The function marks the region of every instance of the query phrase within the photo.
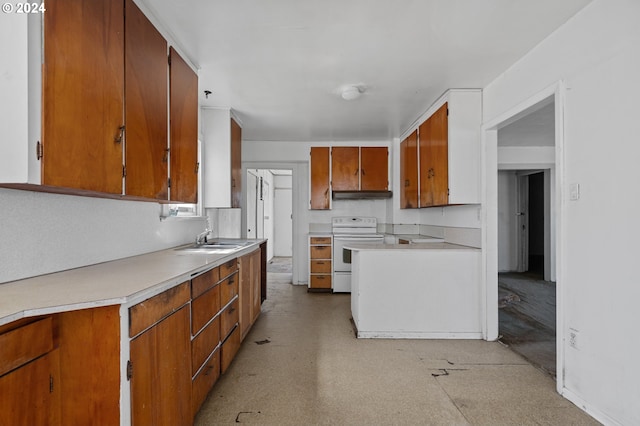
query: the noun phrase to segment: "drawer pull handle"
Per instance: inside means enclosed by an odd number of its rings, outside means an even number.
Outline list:
[[[205,376],[209,375],[212,369],[214,368],[213,365],[209,365],[207,368],[207,369],[204,373]]]

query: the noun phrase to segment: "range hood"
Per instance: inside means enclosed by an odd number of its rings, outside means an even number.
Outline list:
[[[348,200],[371,199],[387,199],[392,198],[392,191],[332,191],[332,198],[335,200]]]

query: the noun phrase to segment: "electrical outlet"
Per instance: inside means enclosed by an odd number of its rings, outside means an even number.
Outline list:
[[[579,334],[578,330],[571,328],[569,330],[569,346],[575,349],[579,349],[578,344],[578,338]]]

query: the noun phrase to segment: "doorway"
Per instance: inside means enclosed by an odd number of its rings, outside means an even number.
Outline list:
[[[495,337],[553,376],[562,366],[560,317],[562,306],[559,302],[556,278],[556,233],[560,223],[560,207],[556,198],[561,183],[555,180],[561,164],[555,157],[562,143],[561,97],[557,94],[562,88],[557,84],[484,127],[486,187],[484,197],[487,209],[487,221],[485,225],[485,235],[487,262],[484,267],[487,293],[487,337],[495,330]],[[561,377],[556,386],[562,388]],[[491,246],[497,249],[492,253]]]
[[[284,169],[247,169],[246,232],[247,238],[267,238],[267,261],[271,262],[274,257],[290,259],[284,263],[291,263],[293,240],[293,223],[292,170]]]

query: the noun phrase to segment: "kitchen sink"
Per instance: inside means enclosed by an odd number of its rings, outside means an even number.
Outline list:
[[[229,254],[253,243],[249,241],[217,241],[209,241],[205,243],[192,245],[175,249],[175,250],[195,253],[214,254]]]

